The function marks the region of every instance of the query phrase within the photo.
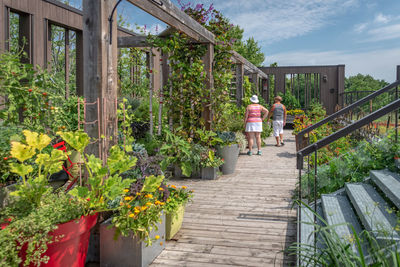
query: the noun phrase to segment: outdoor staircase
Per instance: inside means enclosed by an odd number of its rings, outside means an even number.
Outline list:
[[[378,242],[384,242],[389,239],[399,241],[400,244],[400,231],[396,214],[396,210],[400,210],[400,175],[385,169],[386,170],[375,170],[370,172],[370,177],[362,183],[347,183],[344,188],[332,194],[321,195],[321,199],[317,200],[317,214],[322,217],[328,226],[332,226],[334,230],[338,235],[346,244],[350,243],[350,239],[354,235],[350,225],[354,227],[356,233],[359,234],[364,230],[370,231]],[[301,238],[299,242],[304,245],[314,246],[314,238],[317,238],[316,247],[321,248],[325,245],[318,238],[318,234],[314,234],[314,215],[311,210],[303,206],[301,209],[300,227],[301,233]],[[367,244],[362,244],[363,254],[367,256]],[[353,242],[352,248],[356,254],[358,249]],[[323,222],[318,220],[317,224],[321,226]],[[302,263],[300,258],[300,266],[308,266]],[[314,205],[310,205],[311,209],[314,209]]]

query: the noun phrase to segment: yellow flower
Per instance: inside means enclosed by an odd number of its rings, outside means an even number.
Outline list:
[[[170,201],[170,199],[167,199],[167,203],[171,202]]]
[[[141,211],[144,211],[148,208],[146,206],[142,206],[141,209]]]
[[[146,205],[147,206],[151,206],[153,204],[151,202],[147,202]]]
[[[160,203],[161,207],[162,206],[166,204],[163,202]]]
[[[128,204],[127,207],[130,208],[131,208],[131,205]]]
[[[161,237],[158,235],[156,235],[155,238],[157,240]]]
[[[124,198],[126,200],[124,201],[129,201],[133,199],[131,196],[128,196]]]
[[[136,196],[140,196],[141,194],[142,193],[138,192],[137,191]]]
[[[157,189],[160,191],[164,191],[164,189],[160,187]]]
[[[153,198],[153,195],[152,194],[148,194],[144,196],[147,198]]]
[[[135,216],[136,215],[132,213],[128,215],[130,216],[129,217],[131,218]]]
[[[137,214],[140,212],[140,207],[135,207],[134,209],[134,213]]]
[[[125,204],[122,202],[120,202],[120,206],[123,206]]]
[[[125,194],[126,193],[129,192],[129,189],[124,189]]]
[[[176,186],[175,185],[171,185],[170,187],[176,189]]]
[[[157,200],[156,202],[155,200],[155,205],[160,205],[161,203],[161,202]]]
[[[187,189],[187,187],[186,186],[182,186],[182,189]]]

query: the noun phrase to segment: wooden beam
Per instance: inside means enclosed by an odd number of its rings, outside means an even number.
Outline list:
[[[238,107],[240,107],[242,104],[242,100],[244,96],[243,85],[244,71],[244,67],[242,63],[235,64],[236,66],[236,102]]]
[[[205,127],[207,130],[211,130],[213,125],[212,124],[212,120],[213,116],[212,111],[212,104],[213,100],[212,97],[214,89],[214,81],[212,72],[212,68],[214,57],[214,45],[210,43],[208,44],[207,45],[207,51],[204,57],[204,68],[206,72],[206,86],[209,91],[209,92],[206,105],[204,107],[202,116],[205,122]]]
[[[268,79],[268,78],[267,74],[266,74],[253,64],[237,52],[233,50],[232,51],[232,60],[238,63],[239,62],[243,64],[244,64],[245,68],[249,69],[249,72],[254,73],[256,73],[263,78]]]
[[[400,65],[397,65],[396,78],[397,82],[398,81],[400,80]]]
[[[256,92],[259,93],[259,86],[258,75],[257,73],[253,73],[251,76],[252,83],[254,84]]]
[[[100,156],[105,162],[111,139],[115,142],[117,129],[116,125],[117,121],[116,117],[117,75],[117,34],[113,35],[112,45],[109,44],[109,30],[108,17],[116,2],[115,0],[104,1],[92,0],[85,0],[83,3],[83,45],[84,67],[84,96],[87,103],[86,107],[85,126],[85,131],[97,142],[89,146],[87,152]],[[113,32],[117,32],[117,23],[113,23]]]
[[[125,37],[118,37],[118,48],[122,48],[141,47],[148,47],[150,46],[147,41],[147,36],[127,36]]]
[[[152,1],[146,0],[127,0],[132,4],[140,8],[151,15],[159,19],[174,28],[185,33],[190,37],[198,41],[204,41],[206,42],[215,43],[215,38],[213,34],[207,30],[200,24],[173,4],[170,0],[156,0]]]

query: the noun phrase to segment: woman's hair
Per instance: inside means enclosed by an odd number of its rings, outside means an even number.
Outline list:
[[[280,96],[276,96],[274,99],[274,101],[278,101],[281,102],[282,101],[282,97]]]

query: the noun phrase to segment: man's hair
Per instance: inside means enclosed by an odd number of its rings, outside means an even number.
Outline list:
[[[274,101],[278,101],[281,102],[282,101],[282,97],[280,96],[276,96],[274,99]]]

